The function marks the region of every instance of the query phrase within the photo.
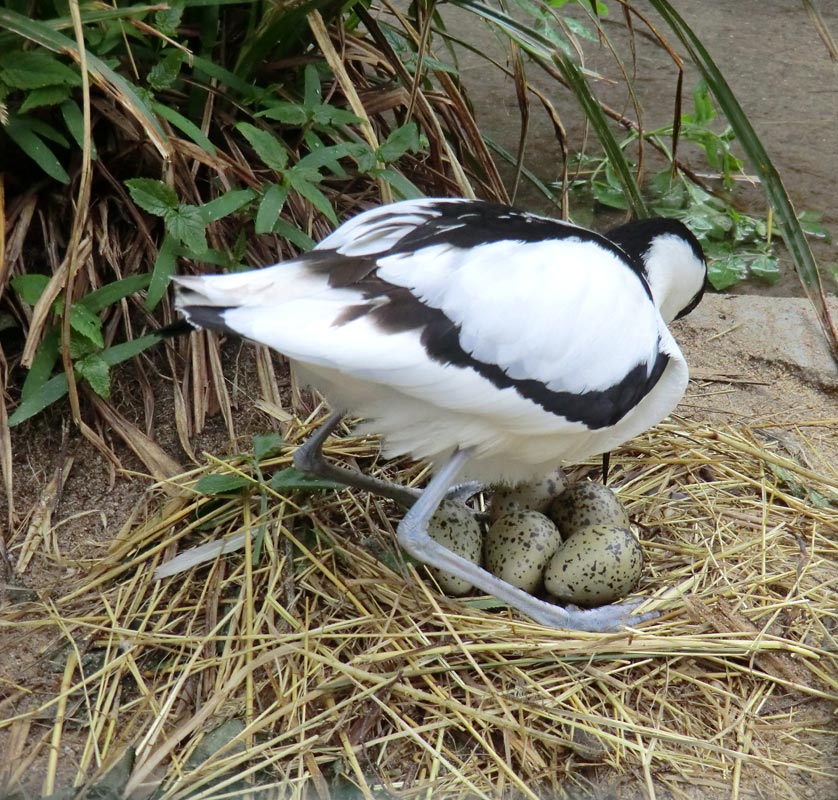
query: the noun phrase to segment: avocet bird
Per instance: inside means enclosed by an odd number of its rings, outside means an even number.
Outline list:
[[[706,264],[698,241],[680,221],[655,219],[626,224],[604,236],[574,225],[487,202],[458,199],[424,199],[398,202],[361,213],[338,228],[312,251],[271,267],[233,274],[177,277],[177,307],[191,325],[234,334],[262,343],[291,358],[308,382],[322,392],[335,412],[297,453],[295,463],[303,470],[386,495],[410,507],[397,532],[399,543],[416,559],[460,577],[545,625],[586,630],[607,630],[645,617],[631,615],[631,604],[590,609],[564,608],[532,597],[437,544],[427,533],[427,523],[459,474],[491,483],[514,482],[544,475],[563,461],[577,461],[608,451],[659,422],[674,409],[686,389],[689,369],[666,324],[690,311],[699,302],[705,286]],[[321,446],[346,412],[365,419],[364,429],[382,434],[385,456],[407,454],[432,461],[435,475],[421,494],[325,462]]]

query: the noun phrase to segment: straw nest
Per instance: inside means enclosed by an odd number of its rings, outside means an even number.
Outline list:
[[[613,483],[641,531],[648,562],[640,592],[663,616],[639,630],[605,636],[544,629],[476,597],[457,602],[439,595],[419,568],[398,555],[391,536],[398,509],[354,491],[276,492],[270,476],[289,466],[293,446],[318,419],[289,427],[286,447],[260,464],[246,455],[192,472],[149,493],[103,557],[60,597],[15,605],[0,612],[3,637],[27,637],[37,628],[54,634],[49,656],[58,666],[52,685],[6,684],[0,714],[10,756],[6,773],[12,786],[36,763],[44,764],[43,790],[55,790],[57,774],[70,775],[82,794],[94,787],[98,796],[235,797],[259,787],[279,797],[580,797],[613,785],[626,797],[795,797],[802,784],[823,782],[835,767],[834,704],[838,696],[837,606],[838,572],[838,481],[799,464],[777,441],[758,429],[717,429],[680,420],[661,426],[617,453]],[[420,484],[424,476],[419,465],[377,465],[374,440],[345,437],[332,444],[329,454],[391,479]],[[226,555],[201,549],[185,558],[204,562],[159,580],[154,570],[180,552],[219,540],[228,543]],[[210,473],[245,477],[247,487],[227,495],[196,493],[196,481]]]

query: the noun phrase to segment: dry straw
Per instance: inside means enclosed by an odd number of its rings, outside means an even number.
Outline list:
[[[835,771],[835,702],[838,696],[836,636],[838,575],[838,478],[801,465],[763,432],[744,428],[721,430],[679,420],[647,434],[616,455],[615,483],[641,533],[649,560],[640,591],[663,616],[640,630],[604,636],[545,629],[478,600],[445,599],[393,548],[392,527],[400,512],[380,500],[347,490],[278,495],[258,480],[250,458],[215,461],[150,493],[103,557],[59,598],[13,605],[0,612],[0,631],[8,642],[39,629],[52,632],[53,681],[22,675],[4,685],[0,729],[9,756],[0,768],[9,787],[38,771],[45,794],[66,782],[112,796],[184,798],[241,796],[258,787],[277,797],[532,798],[589,796],[590,787],[620,785],[626,797],[797,797],[802,785],[823,785]],[[417,465],[377,465],[374,440],[346,437],[333,444],[330,455],[404,482],[423,480]],[[160,581],[154,570],[180,551],[238,535],[237,550]],[[198,495],[194,482],[210,472],[253,476],[252,489],[227,496]],[[259,467],[264,478],[290,465],[290,447]],[[291,430],[293,439],[307,435],[316,418]]]

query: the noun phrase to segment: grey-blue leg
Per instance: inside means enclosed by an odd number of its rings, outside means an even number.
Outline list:
[[[294,464],[297,469],[309,475],[337,482],[394,500],[406,508],[411,507],[421,494],[421,490],[401,486],[366,475],[358,471],[332,464],[325,459],[322,449],[327,439],[337,428],[344,416],[343,412],[333,412],[321,426],[294,452]],[[469,481],[451,486],[446,495],[448,499],[465,501],[483,489],[483,484],[476,481]]]
[[[433,540],[427,532],[428,523],[443,499],[457,474],[471,456],[471,450],[457,450],[448,462],[437,472],[419,498],[411,507],[397,528],[397,536],[400,544],[411,556],[428,565],[457,575],[486,593],[494,596],[537,622],[546,626],[598,632],[617,630],[628,624],[636,625],[658,615],[654,614],[632,615],[638,603],[608,606],[592,609],[564,608],[538,599],[504,581],[478,566],[457,555]]]
[[[325,442],[338,426],[343,416],[343,412],[333,412],[327,419],[294,453],[294,466],[304,473],[340,483],[391,499],[406,507],[412,506],[420,495],[421,491],[396,485],[362,473],[356,470],[332,464],[325,459],[322,449]]]

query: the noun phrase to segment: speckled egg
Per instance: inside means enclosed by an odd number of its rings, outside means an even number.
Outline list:
[[[611,524],[598,524],[579,529],[558,548],[550,560],[544,573],[544,579],[546,590],[561,601],[591,607],[609,604],[623,597],[635,588],[642,573],[644,558],[640,543],[628,527]]]
[[[453,500],[444,500],[429,522],[428,533],[435,541],[474,564],[480,564],[482,547],[482,533],[478,522],[471,510],[461,503]],[[473,586],[463,579],[445,571],[430,567],[430,571],[444,592],[452,596],[463,596],[472,590]]]
[[[531,510],[545,513],[553,500],[563,493],[568,486],[568,481],[562,469],[556,469],[543,478],[512,485],[502,485],[497,487],[493,495],[490,510],[490,516],[492,520],[496,520],[505,515],[516,511]]]
[[[590,482],[580,482],[572,484],[550,504],[547,514],[558,527],[565,539],[569,538],[575,531],[588,526],[605,524],[619,527],[628,528],[630,524],[628,514],[616,494],[602,484]]]
[[[484,550],[484,564],[487,570],[506,581],[530,593],[537,591],[541,585],[545,566],[561,542],[561,536],[555,525],[545,515],[535,511],[517,511],[502,516],[491,525],[485,539]]]

